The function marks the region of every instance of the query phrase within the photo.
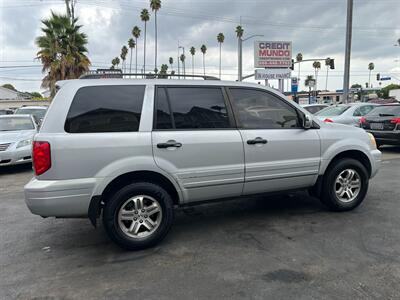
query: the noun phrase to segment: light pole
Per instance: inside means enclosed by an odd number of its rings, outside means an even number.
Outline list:
[[[242,71],[242,44],[243,42],[255,37],[262,37],[265,35],[255,34],[244,39],[240,37],[239,40],[239,45],[238,49],[239,53],[238,58],[238,81],[242,81],[243,80]]]
[[[344,77],[343,86],[343,102],[348,104],[349,88],[350,66],[351,49],[352,33],[352,28],[353,6],[353,0],[347,0],[347,13],[346,34],[345,59]]]

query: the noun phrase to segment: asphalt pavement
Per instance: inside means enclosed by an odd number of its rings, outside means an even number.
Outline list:
[[[314,198],[303,192],[270,197],[259,196],[177,210],[175,222],[167,238],[157,247],[143,251],[129,252],[122,250],[110,242],[101,226],[94,230],[87,219],[43,219],[30,213],[25,205],[22,187],[33,176],[29,165],[0,169],[0,299],[341,299],[400,299],[400,148],[384,148],[384,163],[378,175],[371,181],[369,193],[363,204],[354,211],[343,213],[329,212]]]

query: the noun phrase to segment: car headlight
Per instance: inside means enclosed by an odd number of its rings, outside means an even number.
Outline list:
[[[374,137],[371,133],[367,133],[370,139],[370,143],[373,149],[377,149],[377,146],[376,141]]]
[[[32,144],[32,139],[28,139],[20,141],[19,141],[16,147],[17,148],[19,148],[27,146]]]

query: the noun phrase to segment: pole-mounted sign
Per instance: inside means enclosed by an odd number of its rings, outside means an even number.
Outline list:
[[[289,79],[291,76],[291,70],[289,69],[256,69],[255,72],[255,80],[264,80],[283,79]]]
[[[288,41],[255,41],[254,46],[254,68],[290,68],[292,63],[292,42]]]

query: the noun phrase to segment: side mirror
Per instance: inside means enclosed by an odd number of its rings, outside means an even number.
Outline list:
[[[311,116],[307,114],[305,114],[303,120],[303,127],[304,129],[308,129],[312,128],[313,122]]]

